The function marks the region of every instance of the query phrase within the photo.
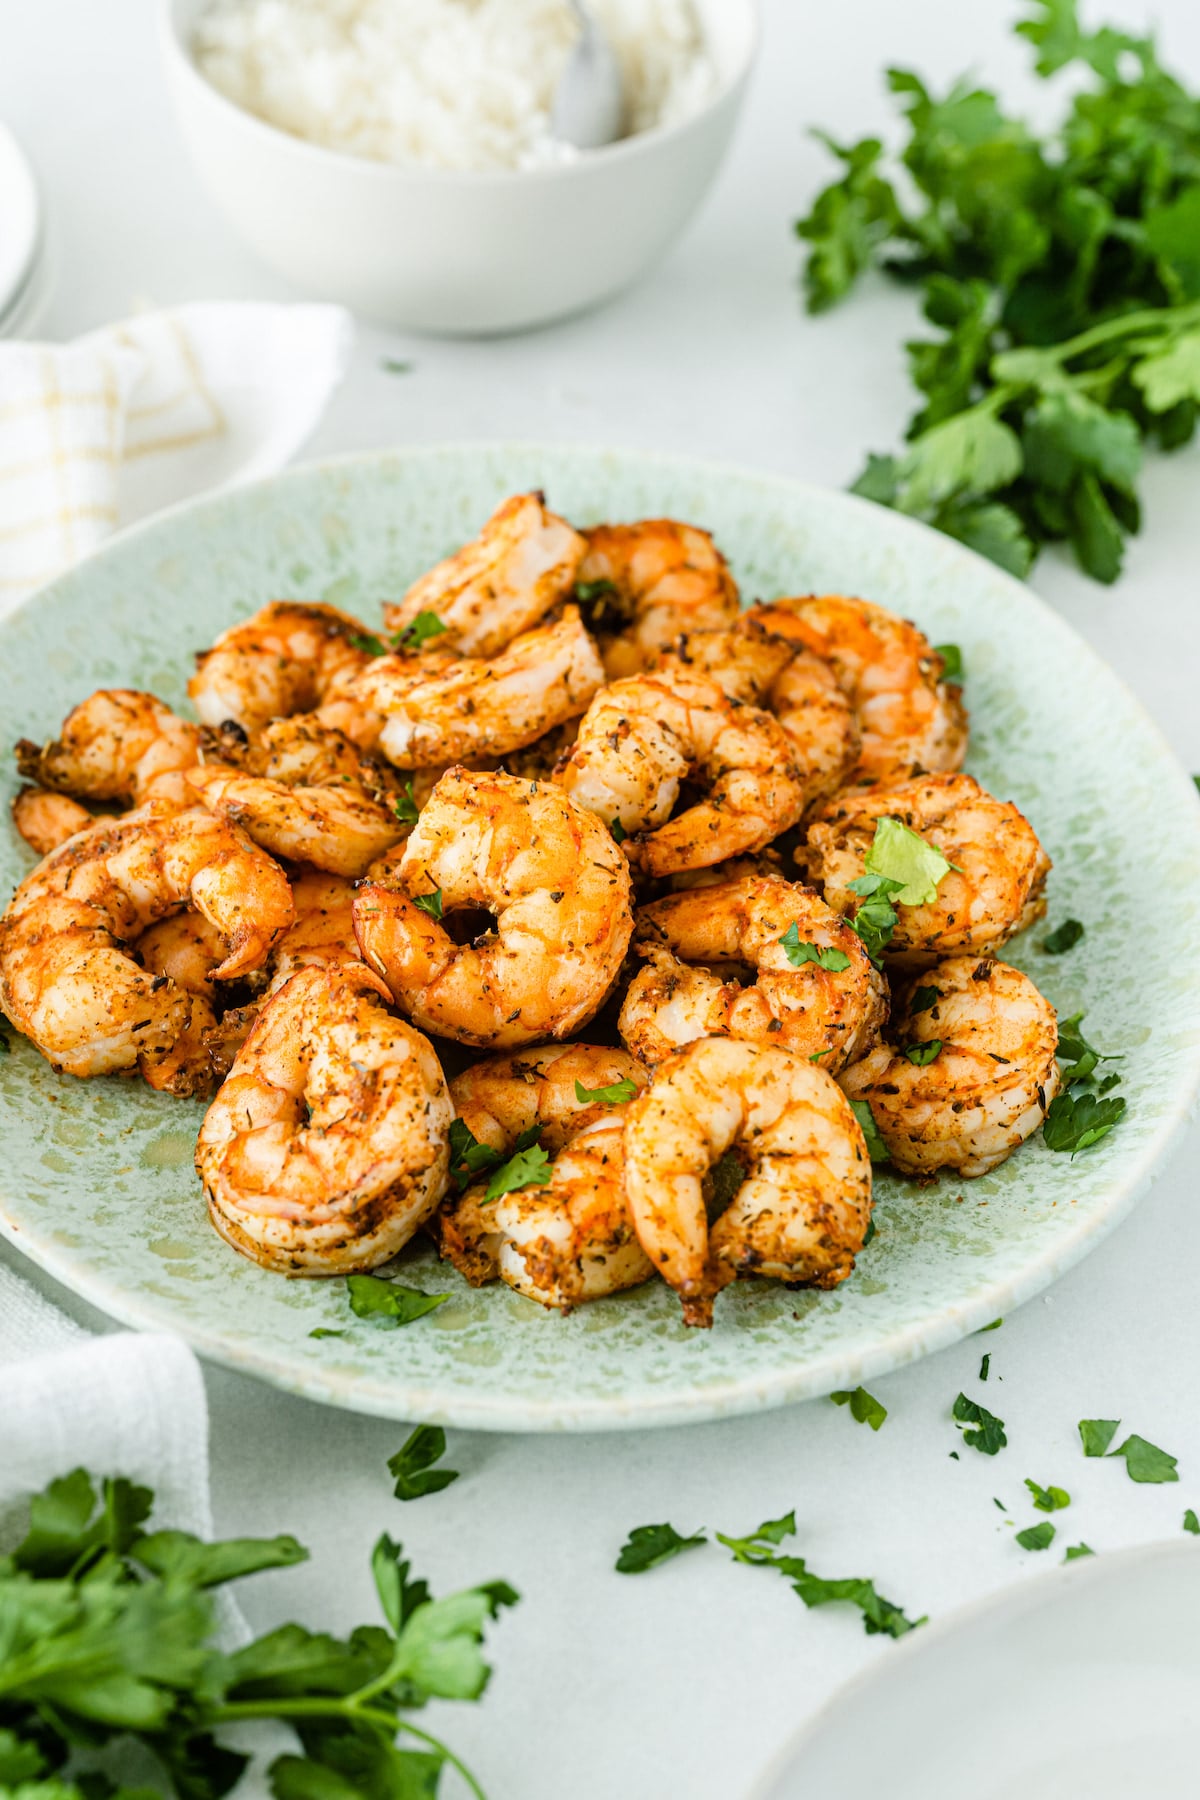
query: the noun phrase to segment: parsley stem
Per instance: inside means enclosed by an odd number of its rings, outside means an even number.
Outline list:
[[[487,1800],[485,1792],[469,1768],[438,1738],[392,1713],[362,1705],[361,1696],[375,1693],[380,1683],[375,1682],[344,1699],[337,1696],[236,1702],[228,1702],[209,1715],[211,1724],[232,1723],[257,1719],[287,1720],[298,1719],[346,1719],[377,1728],[393,1741],[397,1731],[404,1731],[434,1748],[459,1774],[477,1800]]]

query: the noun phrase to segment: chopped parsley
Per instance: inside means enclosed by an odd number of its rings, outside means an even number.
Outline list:
[[[593,581],[577,581],[574,592],[576,601],[585,607],[619,592],[616,585],[610,578],[604,577]]]
[[[626,1104],[635,1098],[638,1092],[637,1084],[629,1077],[623,1077],[614,1083],[592,1089],[587,1088],[576,1078],[575,1083],[576,1099],[582,1104],[598,1102],[610,1105],[621,1105]]]
[[[483,1198],[484,1202],[490,1202],[508,1193],[518,1191],[526,1187],[548,1185],[552,1179],[552,1163],[547,1151],[535,1144],[519,1150],[491,1174]]]
[[[1126,1109],[1124,1097],[1103,1098],[1086,1091],[1081,1093],[1060,1092],[1050,1104],[1043,1127],[1043,1139],[1050,1150],[1074,1155],[1100,1141],[1118,1124]]]
[[[1026,1478],[1024,1484],[1029,1489],[1036,1509],[1045,1512],[1051,1512],[1063,1509],[1070,1505],[1070,1495],[1063,1489],[1053,1485],[1043,1488],[1030,1478]]]
[[[1147,1484],[1164,1484],[1178,1481],[1177,1458],[1162,1450],[1137,1434],[1131,1434],[1120,1446],[1108,1453],[1112,1457],[1124,1457],[1128,1475],[1135,1482]]]
[[[941,997],[941,992],[934,986],[920,986],[915,990],[909,1003],[909,1011],[915,1015],[932,1009]]]
[[[849,891],[859,897],[860,903],[854,915],[846,921],[860,938],[873,963],[881,967],[882,953],[889,943],[899,919],[890,899],[899,892],[903,884],[875,874],[866,874],[848,883]]]
[[[380,637],[371,633],[351,633],[348,640],[351,646],[373,657],[380,657],[390,654],[392,647],[382,641]]]
[[[1063,954],[1073,948],[1085,935],[1085,927],[1081,922],[1073,918],[1069,918],[1047,935],[1040,946],[1043,952],[1053,955]]]
[[[409,650],[419,650],[428,640],[446,633],[449,627],[432,611],[421,610],[411,622],[395,634],[397,647]]]
[[[439,887],[431,892],[412,897],[414,906],[435,920],[441,921],[443,917],[443,890]]]
[[[1042,1551],[1048,1548],[1056,1534],[1056,1527],[1047,1520],[1017,1532],[1015,1541],[1024,1549],[1030,1551]]]
[[[1062,1070],[1062,1082],[1065,1089],[1090,1078],[1100,1062],[1124,1060],[1119,1056],[1099,1052],[1084,1036],[1080,1028],[1084,1013],[1079,1012],[1059,1022],[1056,1054]]]
[[[1067,1547],[1064,1557],[1064,1563],[1095,1555],[1095,1551],[1082,1540],[1079,1544]]]
[[[398,821],[404,825],[413,825],[418,821],[419,809],[415,801],[412,779],[405,784],[403,795],[393,797],[393,810]]]
[[[368,1274],[355,1274],[345,1278],[351,1311],[360,1319],[369,1319],[382,1326],[393,1328],[410,1323],[435,1309],[449,1299],[449,1294],[430,1294]]]
[[[829,1397],[834,1404],[840,1406],[848,1405],[852,1417],[858,1422],[868,1424],[873,1431],[878,1431],[888,1416],[887,1408],[861,1385],[854,1390],[840,1390],[832,1392]]]
[[[397,1453],[388,1460],[387,1467],[395,1479],[395,1498],[408,1502],[443,1490],[459,1478],[459,1472],[448,1469],[434,1470],[433,1466],[446,1452],[445,1431],[439,1426],[421,1425],[414,1430]]]
[[[1183,1522],[1183,1530],[1189,1534],[1200,1536],[1200,1520],[1194,1510],[1189,1508],[1185,1512]]]
[[[989,1411],[960,1392],[953,1405],[952,1417],[961,1426],[970,1425],[977,1428],[963,1432],[964,1442],[986,1455],[994,1455],[1007,1444],[1004,1423]]]
[[[311,1339],[340,1339],[346,1336],[345,1332],[338,1329],[322,1327],[312,1328],[308,1334]]]
[[[911,1044],[904,1049],[904,1057],[916,1066],[925,1066],[933,1062],[943,1048],[943,1041],[937,1038],[924,1042]]]
[[[982,1356],[978,1379],[982,1382],[986,1382],[989,1378],[990,1368],[990,1353],[986,1353]]]
[[[1117,1419],[1087,1419],[1079,1421],[1078,1425],[1084,1456],[1089,1457],[1101,1457],[1105,1455],[1120,1423]]]
[[[934,646],[935,652],[942,657],[943,665],[941,680],[956,685],[962,685],[965,680],[965,669],[961,649],[956,643],[945,643]]]
[[[690,1536],[681,1535],[670,1523],[632,1527],[627,1541],[620,1550],[615,1565],[616,1571],[631,1574],[645,1572],[689,1549],[708,1542],[703,1528]]]
[[[450,1175],[460,1194],[476,1178],[491,1171],[490,1178],[483,1199],[487,1201],[528,1185],[547,1185],[551,1178],[549,1157],[537,1146],[541,1128],[535,1124],[519,1135],[511,1156],[479,1141],[461,1118],[451,1122],[449,1134]]]
[[[625,841],[628,835],[619,817],[614,817],[610,823],[610,832],[615,842],[619,845]]]
[[[811,942],[799,940],[797,923],[793,922],[777,941],[784,949],[788,962],[796,969],[810,962],[829,972],[841,972],[850,966],[850,957],[836,948],[821,947]]]
[[[974,1335],[981,1335],[999,1329],[1003,1323],[1003,1317],[994,1320],[977,1331]]]
[[[897,884],[895,895],[899,904],[910,906],[930,904],[935,900],[940,882],[953,867],[937,848],[896,818],[884,815],[876,821],[874,838],[865,858],[865,871]]]
[[[870,1103],[864,1100],[850,1100],[849,1104],[862,1130],[869,1158],[872,1163],[883,1163],[889,1161],[889,1153],[885,1142],[879,1131]]]
[[[380,360],[380,368],[383,372],[394,375],[401,375],[411,373],[415,366],[414,362],[389,357],[385,357]]]
[[[907,1618],[899,1606],[879,1594],[872,1581],[862,1578],[827,1579],[814,1575],[803,1558],[776,1554],[777,1546],[796,1531],[794,1513],[790,1512],[780,1519],[767,1521],[745,1539],[717,1533],[717,1540],[728,1548],[739,1563],[773,1567],[791,1583],[793,1590],[808,1608],[835,1602],[847,1602],[860,1610],[867,1635],[885,1634],[898,1639],[925,1622],[924,1617],[914,1620]]]

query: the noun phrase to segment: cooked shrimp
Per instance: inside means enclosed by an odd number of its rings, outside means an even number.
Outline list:
[[[164,1046],[160,1056],[139,1059],[139,1071],[150,1086],[179,1095],[197,1095],[210,1091],[224,1076],[234,1053],[222,1054],[228,1030],[218,1015],[212,973],[225,958],[225,944],[220,934],[201,913],[189,911],[173,913],[149,928],[131,947],[134,957],[151,976],[167,978],[183,993],[192,996],[192,1004],[171,1044]]]
[[[710,865],[762,848],[798,821],[805,807],[805,790],[780,724],[768,713],[729,698],[712,677],[681,669],[620,680],[600,691],[581,721],[577,742],[554,776],[574,801],[637,839],[624,844],[631,862],[653,877]],[[705,797],[674,818],[672,812],[685,780],[707,790]]]
[[[15,827],[24,840],[39,857],[44,857],[77,832],[90,826],[93,821],[91,812],[66,795],[36,786],[25,785],[19,790],[12,803],[12,814]]]
[[[355,930],[365,961],[384,977],[397,1001],[422,1028],[473,1045],[499,1048],[567,1036],[595,1016],[619,972],[632,929],[629,867],[606,829],[553,785],[453,768],[441,778],[410,836],[396,877],[387,885],[368,883],[359,888],[354,904]],[[457,909],[490,912],[496,921],[471,943],[456,943],[441,916]]]
[[[191,903],[225,938],[225,957],[212,972],[213,980],[228,980],[258,968],[292,919],[291,888],[279,867],[238,830],[199,807],[186,812],[160,813],[151,808],[95,824],[53,852],[22,882],[0,923],[0,1001],[11,1020],[58,1070],[82,1077],[138,1067],[149,1077],[194,1018],[193,998],[167,977],[151,974],[133,960],[129,947],[154,921]]]
[[[75,707],[64,721],[60,737],[40,747],[26,739],[16,743],[16,758],[21,775],[40,785],[84,800],[140,805],[159,796],[190,804],[175,778],[199,760],[199,729],[176,715],[152,694],[135,690],[102,689]]]
[[[326,604],[277,601],[221,634],[211,648],[197,656],[197,670],[187,688],[202,722],[215,727],[230,719],[252,731],[275,718],[316,709],[371,660],[369,652],[354,641],[364,636],[364,627],[350,615]]]
[[[278,856],[346,877],[359,876],[403,837],[408,827],[398,817],[394,784],[371,759],[364,757],[341,733],[319,726],[309,714],[278,720],[255,737],[242,758],[244,768],[204,767],[188,771],[187,782],[214,812],[240,825],[254,841]]]
[[[344,966],[301,969],[266,1002],[203,1122],[196,1148],[196,1164],[216,1230],[237,1250],[267,1268],[293,1274],[332,1275],[374,1268],[394,1256],[435,1209],[446,1188],[452,1106],[438,1061],[429,1042],[389,1010],[367,969]]]
[[[576,596],[598,641],[610,681],[643,671],[656,652],[674,642],[681,632],[727,625],[739,615],[738,590],[727,565],[708,532],[668,519],[651,519],[632,524],[598,526],[586,532],[587,550],[578,572]]]
[[[849,885],[862,876],[879,819],[895,818],[938,849],[952,866],[938,883],[935,900],[923,905],[896,904],[898,919],[887,952],[902,965],[959,953],[974,954],[993,951],[1045,912],[1044,886],[1051,864],[1032,827],[1013,803],[997,801],[967,774],[938,774],[890,786],[848,792],[828,802],[808,828],[808,847],[800,854],[810,878],[820,885],[829,904],[845,915],[853,915],[862,902]]]
[[[435,641],[466,656],[493,657],[542,619],[555,606],[569,598],[586,544],[568,523],[547,509],[540,491],[506,499],[487,522],[477,538],[421,577],[398,603],[385,608],[386,623],[393,632],[403,632],[423,613],[433,613],[445,629]]]
[[[869,601],[828,595],[780,600],[754,608],[750,615],[771,631],[798,640],[830,664],[855,709],[862,735],[861,752],[851,780],[873,783],[901,780],[918,773],[959,769],[967,748],[967,718],[959,688],[942,680],[943,660],[917,627]]]
[[[1026,975],[1004,963],[962,955],[935,964],[901,988],[888,1032],[889,1041],[843,1073],[839,1082],[850,1099],[867,1102],[894,1165],[904,1172],[920,1176],[948,1167],[969,1178],[994,1169],[1041,1126],[1060,1083],[1056,1062],[1057,1024],[1055,1011]]]
[[[566,607],[558,621],[522,634],[492,660],[470,657],[442,663],[436,672],[414,666],[413,658],[377,658],[345,694],[345,704],[358,704],[384,717],[378,747],[399,768],[443,765],[459,760],[498,757],[529,744],[583,711],[605,679],[597,652],[574,607]]]
[[[628,1108],[625,1132],[625,1189],[638,1236],[652,1263],[681,1297],[686,1325],[711,1326],[713,1297],[736,1277],[762,1275],[792,1284],[832,1288],[851,1274],[871,1213],[871,1169],[861,1129],[837,1083],[814,1065],[785,1051],[723,1038],[708,1038],[686,1045],[658,1067],[651,1087]],[[744,1181],[710,1230],[706,1210],[705,1178],[731,1150],[746,1169]]]
[[[542,1304],[563,1309],[644,1282],[654,1271],[636,1239],[623,1193],[623,1104],[578,1098],[576,1082],[589,1091],[622,1082],[641,1088],[647,1078],[637,1062],[622,1051],[575,1044],[487,1060],[450,1083],[459,1116],[477,1139],[503,1156],[511,1155],[523,1134],[537,1128],[540,1146],[553,1157],[551,1180],[486,1201],[487,1177],[441,1208],[434,1227],[442,1252],[474,1286],[497,1278]]]
[[[811,890],[776,876],[751,877],[668,896],[642,908],[635,917],[635,948],[647,963],[632,980],[621,1009],[618,1029],[630,1050],[648,1064],[658,1064],[678,1047],[703,1037],[726,1036],[775,1046],[804,1056],[832,1074],[864,1055],[877,1041],[887,1012],[887,982],[874,968],[857,934]],[[704,965],[715,963],[745,966],[757,977],[748,987]]]
[[[717,681],[731,698],[762,706],[776,715],[788,740],[792,757],[805,782],[807,805],[844,785],[859,758],[861,739],[854,711],[831,666],[792,639],[766,631],[754,613],[744,614],[732,628],[687,633],[651,663],[651,671],[688,667],[701,670]]]

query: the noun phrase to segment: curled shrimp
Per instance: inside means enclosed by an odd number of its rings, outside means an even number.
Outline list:
[[[603,670],[594,645],[574,607],[566,607],[558,620],[520,635],[492,660],[470,657],[444,662],[433,671],[403,657],[380,658],[359,677],[345,696],[345,704],[361,705],[384,720],[378,736],[379,749],[398,767],[411,768],[498,757],[528,745],[582,712],[604,681]]]
[[[385,978],[397,1001],[420,1027],[471,1045],[501,1048],[568,1036],[595,1016],[619,972],[632,929],[629,868],[606,828],[553,785],[453,768],[441,778],[409,838],[397,873],[387,884],[365,883],[354,897],[355,930],[365,961]],[[456,909],[495,918],[471,943],[458,943],[447,928]]]
[[[855,709],[861,731],[861,752],[850,779],[865,783],[901,780],[920,772],[955,770],[961,766],[967,747],[967,717],[958,687],[943,680],[943,660],[916,626],[872,603],[858,599],[829,595],[784,599],[753,608],[750,615],[771,631],[797,640],[830,664]]]
[[[578,571],[576,595],[599,642],[606,672],[611,681],[642,671],[658,651],[672,644],[682,632],[731,624],[739,612],[738,590],[727,564],[707,531],[668,519],[651,519],[631,524],[598,526],[586,532],[587,550]]]
[[[300,969],[265,1003],[203,1122],[196,1147],[196,1164],[216,1230],[236,1249],[268,1269],[302,1275],[334,1275],[376,1267],[397,1253],[435,1209],[445,1190],[449,1158],[447,1134],[453,1111],[439,1063],[428,1041],[392,1013],[369,969],[348,966]]]
[[[12,802],[13,822],[19,834],[39,857],[44,857],[80,830],[85,829],[93,823],[92,813],[67,795],[36,786],[23,785]]]
[[[153,694],[135,690],[105,689],[95,692],[71,711],[62,725],[59,737],[41,747],[24,738],[15,745],[19,773],[38,786],[94,802],[140,805],[152,799],[172,799],[183,805],[191,803],[178,781],[180,773],[193,767],[199,759],[199,728],[182,719]]]
[[[763,848],[800,819],[805,807],[805,788],[780,725],[771,714],[729,698],[718,683],[707,675],[681,669],[623,679],[601,689],[582,719],[576,743],[554,777],[573,800],[634,839],[624,845],[632,864],[655,877],[710,865]],[[675,817],[671,815],[685,780],[706,791],[703,798]]]
[[[187,688],[202,723],[216,727],[231,719],[250,732],[279,717],[316,710],[369,662],[371,653],[363,647],[364,627],[351,616],[330,605],[277,600],[220,635],[210,649],[197,655],[197,669]]]
[[[212,975],[225,958],[225,940],[201,913],[189,910],[168,915],[144,932],[131,947],[131,954],[151,976],[168,980],[178,990],[192,998],[192,1005],[174,1040],[163,1047],[160,1057],[140,1061],[140,1071],[150,1086],[177,1094],[204,1094],[224,1077],[237,1045],[223,1053],[229,1031],[219,1013],[218,991]],[[237,1032],[238,1009],[226,1015]],[[237,1033],[239,1043],[244,1032]]]
[[[476,1139],[504,1158],[512,1154],[522,1136],[536,1129],[540,1146],[552,1157],[551,1178],[546,1185],[530,1185],[488,1202],[486,1177],[443,1206],[434,1225],[442,1253],[474,1286],[499,1278],[541,1304],[566,1310],[579,1303],[638,1284],[654,1273],[633,1229],[624,1194],[623,1169],[624,1102],[580,1098],[576,1084],[588,1093],[622,1083],[628,1095],[645,1086],[646,1075],[634,1058],[621,1051],[588,1045],[538,1049],[477,1064],[450,1084],[458,1115]]]
[[[923,905],[895,904],[898,917],[887,951],[890,960],[913,964],[946,955],[992,952],[1043,914],[1045,907],[1044,886],[1052,864],[1032,827],[1014,804],[993,799],[969,774],[936,774],[891,786],[849,791],[829,802],[809,825],[807,849],[800,853],[810,878],[820,885],[829,904],[849,916],[863,903],[850,884],[862,877],[879,819],[893,817],[937,848],[952,866],[938,883],[935,900]]]
[[[718,682],[730,698],[764,707],[776,716],[787,738],[794,763],[804,778],[807,805],[844,785],[859,759],[861,739],[854,709],[830,665],[794,640],[766,630],[754,613],[747,613],[731,628],[687,633],[654,660],[650,670],[699,669]]]
[[[548,510],[542,492],[532,492],[505,500],[473,541],[422,576],[398,603],[384,608],[389,630],[404,634],[422,613],[434,613],[444,630],[435,641],[466,656],[494,657],[517,636],[537,624],[551,609],[570,597],[585,546],[582,537],[564,520]]]
[[[871,1214],[871,1169],[861,1128],[837,1084],[814,1065],[785,1051],[724,1038],[708,1038],[687,1045],[658,1066],[651,1087],[629,1106],[625,1131],[625,1189],[639,1240],[656,1269],[680,1295],[686,1325],[710,1327],[714,1296],[735,1277],[766,1276],[791,1284],[831,1288],[851,1274]],[[715,1165],[731,1152],[743,1164],[744,1180],[710,1230],[706,1208],[706,1181]]]
[[[408,823],[402,823],[395,807],[400,794],[378,764],[362,755],[341,733],[319,726],[309,714],[278,720],[261,731],[242,759],[244,767],[205,766],[188,771],[186,780],[211,810],[241,826],[253,840],[278,857],[348,877],[358,876],[405,835]]]
[[[1041,1126],[1060,1081],[1056,1060],[1057,1024],[1055,1010],[1026,975],[1009,965],[986,958],[958,956],[934,964],[899,989],[887,1041],[842,1074],[840,1084],[850,1099],[867,1102],[894,1165],[906,1173],[923,1176],[948,1167],[967,1177],[982,1175],[998,1165]]]
[[[887,986],[854,931],[811,890],[776,876],[750,876],[665,897],[640,909],[635,918],[635,949],[646,961],[629,986],[620,1012],[619,1031],[630,1050],[647,1064],[657,1065],[676,1049],[701,1037],[724,1036],[770,1045],[807,1057],[833,1075],[877,1043],[887,1010]],[[710,964],[738,966],[754,973],[753,983],[745,985]]]
[[[211,976],[224,982],[259,968],[293,916],[290,886],[277,864],[235,828],[201,808],[163,814],[151,808],[94,824],[51,853],[20,885],[0,923],[0,1002],[11,1020],[58,1070],[81,1077],[140,1067],[149,1079],[194,1018],[193,998],[167,977],[149,974],[131,956],[129,947],[156,919],[190,904],[204,914],[225,939],[225,954]],[[180,1078],[207,1081],[208,1068]]]

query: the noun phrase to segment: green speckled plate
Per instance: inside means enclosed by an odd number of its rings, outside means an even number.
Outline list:
[[[537,485],[578,523],[668,513],[712,528],[748,597],[818,589],[863,593],[916,619],[934,640],[963,645],[973,729],[969,769],[1029,813],[1054,858],[1050,919],[1085,918],[1086,942],[1064,958],[1039,953],[1040,928],[1012,952],[1065,1013],[1085,1007],[1092,1040],[1120,1052],[1128,1115],[1117,1132],[1073,1161],[1033,1140],[990,1177],[918,1187],[885,1176],[878,1181],[877,1232],[849,1283],[827,1295],[747,1282],[721,1295],[712,1333],[686,1333],[674,1294],[653,1285],[558,1318],[498,1286],[475,1292],[425,1250],[411,1254],[404,1278],[452,1299],[416,1325],[390,1332],[349,1317],[343,1284],[282,1280],[237,1257],[210,1230],[191,1158],[201,1107],[159,1096],[134,1082],[61,1078],[22,1040],[0,1064],[0,1230],[65,1285],[124,1322],[179,1332],[203,1354],[324,1402],[384,1415],[501,1430],[621,1428],[729,1415],[850,1386],[958,1339],[1047,1286],[1127,1213],[1184,1123],[1200,1072],[1200,967],[1176,950],[1197,938],[1200,803],[1153,726],[1118,680],[1030,591],[941,536],[854,498],[707,464],[554,446],[492,446],[374,455],[308,468],[179,510],[121,537],[0,625],[0,713],[4,738],[48,736],[74,702],[99,685],[140,685],[182,705],[193,650],[274,595],[329,599],[375,621],[379,603],[473,533],[501,496]],[[11,831],[0,829],[0,885],[6,893],[32,862]],[[1147,896],[1172,932],[1146,932]],[[315,1326],[338,1328],[343,1337],[312,1339]]]

